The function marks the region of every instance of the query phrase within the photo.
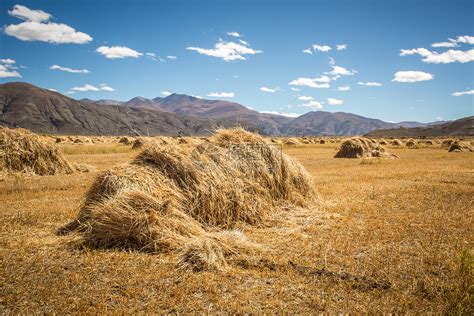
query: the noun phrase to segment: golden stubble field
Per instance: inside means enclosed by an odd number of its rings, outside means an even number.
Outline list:
[[[11,176],[0,182],[0,222],[1,226],[0,251],[0,313],[62,313],[209,312],[257,313],[281,311],[295,313],[336,312],[361,312],[430,313],[457,312],[472,313],[472,260],[474,236],[474,155],[470,153],[450,153],[441,148],[391,149],[400,159],[334,159],[336,144],[292,146],[283,148],[285,152],[300,161],[314,177],[322,206],[311,210],[281,212],[283,225],[259,228],[243,225],[239,228],[252,240],[268,247],[256,265],[233,266],[226,272],[190,272],[177,269],[170,254],[149,254],[133,251],[84,249],[76,246],[72,237],[57,236],[54,231],[75,217],[87,190],[97,173],[132,159],[139,151],[117,144],[78,145],[59,144],[68,161],[92,165],[98,170],[93,172],[41,177]]]

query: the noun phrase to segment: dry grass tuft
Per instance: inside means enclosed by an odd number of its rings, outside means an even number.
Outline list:
[[[0,169],[3,173],[10,172],[23,172],[32,173],[38,175],[53,175],[61,173],[68,174],[73,172],[73,168],[63,156],[59,150],[43,138],[30,132],[25,129],[18,129],[0,128]]]
[[[335,158],[360,158],[364,157],[368,158],[372,157],[389,158],[397,158],[397,156],[393,154],[388,153],[385,148],[377,144],[375,144],[370,140],[365,138],[359,137],[348,139],[343,142],[335,156]]]
[[[207,262],[211,265],[224,266],[221,259],[235,252],[227,249],[231,243],[229,238],[212,236],[212,241],[203,227],[230,228],[241,222],[253,225],[261,225],[267,216],[276,212],[285,205],[311,206],[314,192],[311,178],[303,167],[272,146],[267,145],[261,137],[241,129],[219,130],[207,142],[186,146],[161,146],[157,144],[148,146],[130,163],[105,172],[98,177],[86,196],[86,200],[76,220],[63,227],[62,233],[75,230],[81,232],[87,244],[97,247],[109,247],[134,248],[156,252],[164,249],[179,250],[192,239],[199,238],[200,242],[195,240],[182,257],[181,262]],[[222,248],[223,256],[216,250],[218,246]],[[197,251],[204,257],[196,256]],[[216,247],[216,240],[221,242]]]

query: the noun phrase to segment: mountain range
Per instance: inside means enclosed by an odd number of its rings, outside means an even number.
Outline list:
[[[64,134],[93,135],[175,135],[179,134],[192,135],[202,135],[211,133],[219,127],[243,126],[248,129],[269,135],[362,135],[378,129],[397,129],[401,127],[427,127],[426,123],[410,122],[392,123],[343,112],[312,111],[295,118],[272,114],[262,113],[248,108],[238,103],[219,100],[208,100],[182,94],[172,94],[164,98],[159,97],[152,99],[137,97],[125,102],[107,99],[94,101],[89,99],[76,100],[56,92],[34,86],[28,83],[12,82],[0,85],[0,125],[11,127],[23,127],[38,132]]]
[[[402,127],[395,129],[383,129],[371,131],[366,135],[369,137],[428,137],[451,136],[474,136],[474,116],[467,117],[452,121],[439,124],[421,127],[408,128]]]

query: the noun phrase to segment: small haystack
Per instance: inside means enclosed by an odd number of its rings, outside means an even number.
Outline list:
[[[397,156],[393,154],[388,153],[385,148],[379,145],[375,144],[370,140],[366,138],[358,137],[348,139],[343,142],[335,156],[335,158],[356,158],[369,157],[392,158],[397,158]]]
[[[291,159],[274,146],[267,145],[262,138],[241,129],[220,130],[208,140],[195,145],[191,143],[187,146],[163,146],[155,143],[147,147],[131,162],[100,174],[87,194],[85,202],[76,220],[65,226],[60,233],[76,231],[82,234],[86,244],[98,247],[132,248],[153,252],[167,251],[179,254],[179,266],[196,270],[209,269],[223,269],[233,259],[254,252],[256,247],[241,235],[223,230],[234,228],[237,223],[242,222],[252,225],[261,225],[268,216],[285,206],[307,206],[312,204],[313,188],[311,178],[301,165]]]
[[[136,138],[132,143],[132,149],[142,149],[147,143],[147,141],[145,139],[141,138]]]
[[[63,156],[58,149],[38,135],[36,135],[25,129],[18,129],[0,128],[0,171],[7,172],[26,172],[38,175],[52,175],[62,173],[68,174],[73,172],[73,168]]]
[[[131,145],[133,141],[133,139],[129,137],[125,136],[123,137],[121,137],[119,141],[120,144],[129,145]]]
[[[470,152],[474,151],[470,143],[471,142],[461,141],[454,141],[450,146],[448,150],[450,152]]]
[[[390,145],[395,147],[399,147],[403,146],[403,143],[398,139],[394,139],[390,141]]]
[[[455,141],[454,139],[446,139],[441,142],[441,148],[443,149],[447,149],[448,151],[451,146]]]
[[[406,143],[405,144],[406,147],[414,149],[415,148],[417,148],[417,141],[413,139],[408,139]]]
[[[286,140],[282,143],[284,144],[282,145],[295,146],[302,144],[297,140],[293,138],[290,138]]]
[[[388,145],[388,143],[385,139],[381,139],[379,142],[379,144],[384,146]]]
[[[319,142],[319,144],[326,144],[326,140],[324,139],[320,139]]]

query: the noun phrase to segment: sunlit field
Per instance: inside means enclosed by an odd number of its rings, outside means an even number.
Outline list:
[[[471,313],[473,300],[472,249],[474,240],[474,154],[469,152],[449,152],[438,145],[410,148],[386,147],[399,159],[334,159],[340,143],[283,145],[283,151],[301,163],[313,177],[318,202],[309,209],[286,209],[274,215],[276,223],[256,226],[242,224],[237,226],[250,240],[263,246],[264,250],[255,260],[229,266],[227,270],[195,272],[178,268],[173,254],[117,249],[97,249],[78,245],[76,235],[58,236],[56,231],[75,217],[93,180],[100,172],[133,159],[140,151],[114,141],[92,144],[58,143],[59,147],[69,162],[91,166],[90,172],[77,172],[68,175],[36,176],[18,173],[6,176],[0,183],[1,264],[0,285],[0,313],[133,313],[137,312],[160,313],[212,312],[254,313],[287,311],[293,313],[335,312],[388,313]]]

